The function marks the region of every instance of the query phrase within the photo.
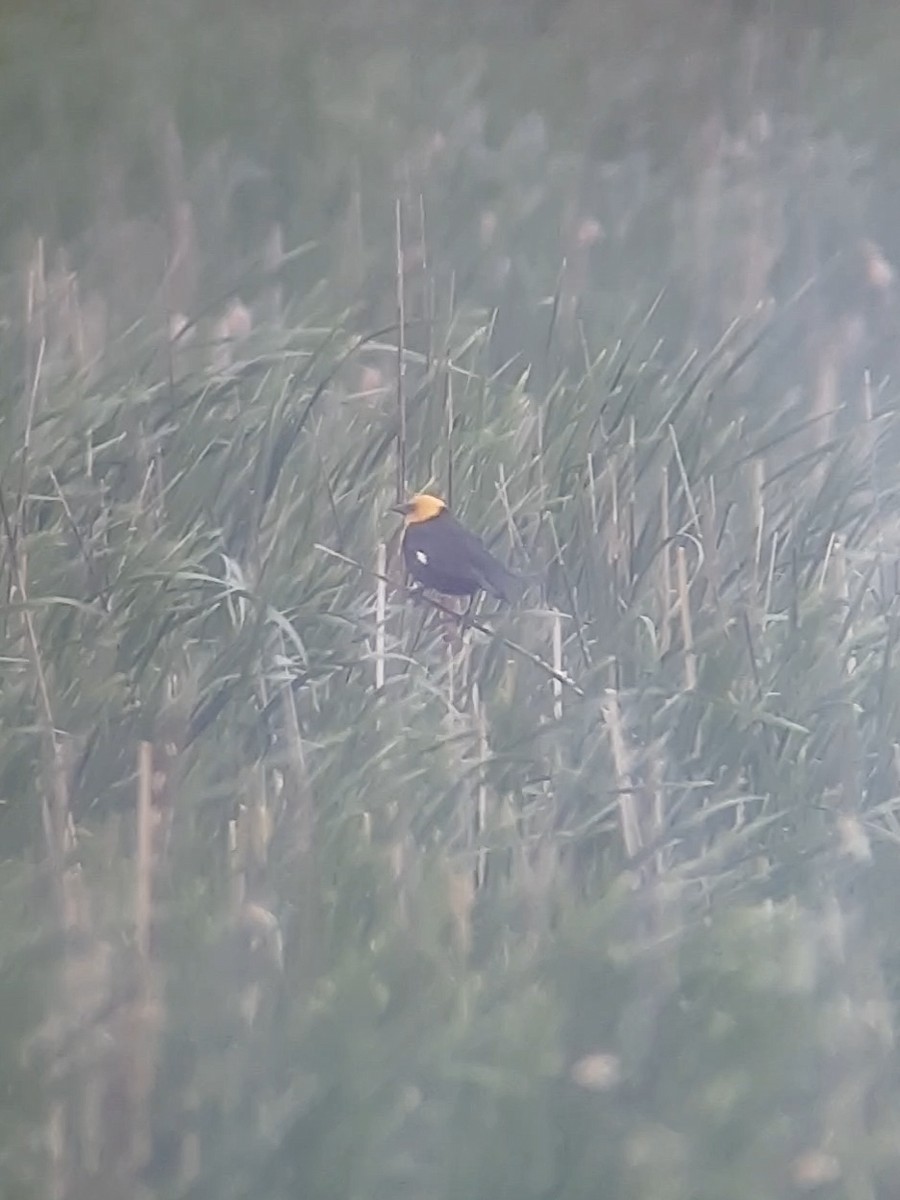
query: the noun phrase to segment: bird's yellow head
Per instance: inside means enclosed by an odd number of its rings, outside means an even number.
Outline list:
[[[419,494],[414,496],[407,502],[394,506],[391,511],[397,512],[403,515],[407,525],[417,524],[429,521],[445,512],[447,507],[444,501],[429,494]]]

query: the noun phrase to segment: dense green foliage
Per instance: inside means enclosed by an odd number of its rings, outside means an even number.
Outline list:
[[[898,761],[895,323],[889,165],[897,117],[876,107],[871,78],[900,24],[884,4],[803,6],[788,14],[723,3],[439,6],[387,3],[215,5],[192,3],[0,9],[0,111],[17,166],[0,180],[4,277],[0,350],[0,1189],[4,1199],[383,1200],[749,1200],[805,1194],[886,1200],[896,1192],[900,1111],[895,1035],[900,956],[895,927]],[[521,606],[484,605],[466,635],[403,590],[390,506],[404,486],[433,489],[533,580]]]

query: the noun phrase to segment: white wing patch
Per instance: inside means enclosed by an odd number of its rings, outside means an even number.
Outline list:
[[[419,563],[424,566],[428,564],[428,558],[426,554],[421,550],[415,550],[414,556]]]

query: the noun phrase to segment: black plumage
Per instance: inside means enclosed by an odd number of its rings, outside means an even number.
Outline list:
[[[404,513],[407,522],[402,545],[405,564],[410,575],[422,586],[448,596],[473,596],[479,591],[484,590],[498,599],[509,602],[517,590],[519,578],[492,555],[478,536],[461,525],[438,499],[428,496],[420,496],[396,508]]]

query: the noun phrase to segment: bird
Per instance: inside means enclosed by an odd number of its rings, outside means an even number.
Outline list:
[[[391,511],[403,515],[405,524],[402,545],[403,556],[409,575],[424,588],[449,596],[467,596],[471,602],[479,591],[485,591],[501,601],[510,602],[518,591],[521,579],[491,554],[478,536],[464,527],[451,513],[443,500],[430,494],[417,494],[407,501],[393,506]]]

